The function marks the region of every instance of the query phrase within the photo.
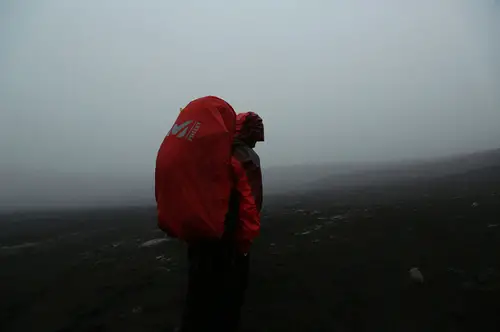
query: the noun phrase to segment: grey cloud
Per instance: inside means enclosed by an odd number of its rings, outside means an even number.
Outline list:
[[[343,1],[256,1],[241,3],[229,1],[78,1],[49,0],[37,2],[6,1],[1,4],[0,41],[2,48],[0,56],[0,169],[21,169],[26,172],[55,172],[89,174],[117,174],[139,177],[151,174],[158,146],[174,120],[179,109],[195,97],[212,94],[225,98],[239,110],[251,109],[261,114],[265,121],[267,142],[258,148],[265,166],[310,163],[388,160],[436,156],[497,147],[500,140],[500,6],[492,1],[454,0],[433,1],[369,0]]]

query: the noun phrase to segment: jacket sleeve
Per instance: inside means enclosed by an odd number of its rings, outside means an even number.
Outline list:
[[[232,166],[234,174],[234,188],[237,192],[239,197],[239,208],[238,206],[239,221],[236,233],[236,240],[243,252],[247,252],[253,239],[258,236],[260,229],[260,213],[257,208],[253,192],[244,167],[240,161],[233,157],[232,160]]]

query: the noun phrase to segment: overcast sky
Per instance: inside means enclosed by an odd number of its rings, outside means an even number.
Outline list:
[[[254,110],[264,118],[267,142],[258,147],[264,166],[308,162],[376,160],[425,157],[500,146],[500,7],[490,0],[312,0],[192,1],[60,0],[26,1],[5,0],[0,2],[0,169],[44,170],[136,174],[152,174],[158,146],[182,107],[194,98],[212,94],[226,99],[239,111]]]

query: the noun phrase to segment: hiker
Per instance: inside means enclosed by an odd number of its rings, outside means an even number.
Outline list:
[[[264,141],[263,125],[261,118],[252,112],[237,115],[235,139],[233,143],[232,164],[234,177],[234,182],[231,194],[228,213],[225,220],[225,231],[222,239],[214,242],[207,242],[203,241],[189,245],[189,280],[187,300],[183,321],[182,331],[236,331],[239,323],[241,306],[243,305],[249,269],[249,252],[252,239],[258,235],[260,228],[260,211],[262,204],[262,182],[259,157],[253,149],[258,141]]]
[[[262,120],[256,113],[249,112],[236,115],[231,106],[221,99],[214,97],[205,97],[193,101],[184,108],[162,145],[158,154],[156,174],[156,195],[158,205],[159,225],[168,235],[184,239],[188,245],[188,287],[181,328],[181,332],[202,331],[236,331],[239,324],[241,307],[243,303],[249,269],[249,252],[252,241],[260,232],[260,212],[262,204],[262,181],[259,157],[253,149],[258,141],[264,141],[264,130]],[[189,186],[175,192],[172,188],[182,185],[182,181],[190,181]],[[182,161],[183,165],[176,165],[176,160]],[[202,144],[204,138],[207,144]]]

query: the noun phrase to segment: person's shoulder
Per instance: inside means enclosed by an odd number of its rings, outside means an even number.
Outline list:
[[[244,145],[236,145],[234,146],[233,147],[233,151],[232,153],[233,155],[238,161],[243,162],[250,160],[250,150],[252,149]]]
[[[251,164],[255,166],[260,167],[260,159],[257,153],[251,148],[245,145],[235,145],[233,148],[233,157],[237,159],[238,161],[244,165],[249,164]]]

